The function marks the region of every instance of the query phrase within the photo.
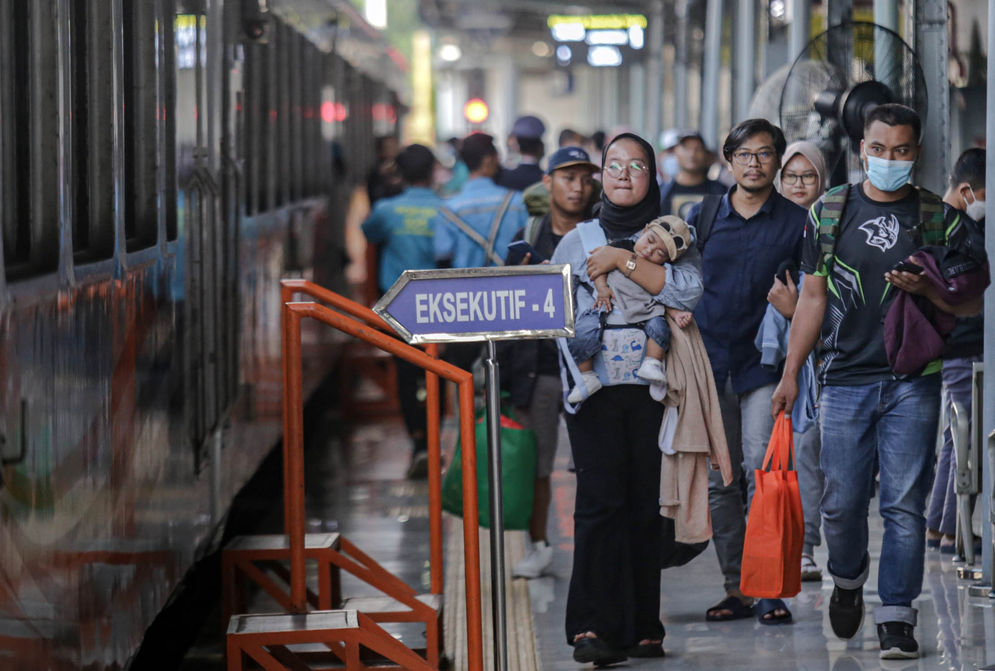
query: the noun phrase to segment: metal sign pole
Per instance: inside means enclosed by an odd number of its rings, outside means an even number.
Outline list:
[[[406,270],[373,308],[408,344],[470,342],[486,342],[488,354],[485,364],[489,486],[494,650],[494,671],[507,671],[507,636],[501,467],[499,374],[495,341],[505,339],[573,337],[575,333],[574,307],[570,265],[543,265],[433,270]]]
[[[502,485],[501,479],[500,396],[499,371],[495,342],[487,340],[487,359],[485,363],[485,376],[488,446],[490,522],[491,578],[493,613],[494,654],[494,670],[507,671],[506,603],[503,528]]]

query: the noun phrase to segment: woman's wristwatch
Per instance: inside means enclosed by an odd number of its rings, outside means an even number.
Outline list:
[[[626,260],[625,265],[626,270],[623,274],[628,278],[636,268],[637,256],[635,252],[633,252],[630,258]]]

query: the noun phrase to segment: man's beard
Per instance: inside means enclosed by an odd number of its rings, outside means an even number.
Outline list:
[[[749,187],[738,183],[738,187],[744,191],[751,194],[756,194],[764,192],[771,188],[773,184],[768,184],[762,187]]]

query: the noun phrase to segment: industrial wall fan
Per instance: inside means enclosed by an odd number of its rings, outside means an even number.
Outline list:
[[[898,34],[877,24],[866,22],[846,22],[832,27],[812,39],[791,66],[784,80],[778,111],[779,124],[789,142],[802,139],[813,141],[824,151],[832,185],[859,178],[859,142],[862,137],[865,114],[878,105],[891,102],[901,103],[917,111],[925,125],[927,110],[926,87],[922,69],[913,51]]]

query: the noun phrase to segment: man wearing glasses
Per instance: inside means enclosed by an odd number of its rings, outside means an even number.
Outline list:
[[[787,144],[781,130],[764,119],[749,119],[732,128],[722,148],[736,183],[716,202],[707,200],[691,209],[687,222],[698,229],[698,246],[701,251],[704,292],[694,314],[707,350],[718,391],[733,469],[733,483],[723,487],[719,471],[712,471],[709,495],[715,545],[725,584],[726,598],[707,611],[706,619],[714,622],[756,616],[762,624],[789,623],[791,615],[783,601],[763,599],[754,610],[753,599],[740,591],[740,573],[748,502],[752,497],[754,468],[760,468],[773,425],[768,406],[780,372],[761,367],[761,355],[753,343],[767,306],[767,294],[779,265],[786,260],[799,261],[806,211],[776,192],[773,185]]]

